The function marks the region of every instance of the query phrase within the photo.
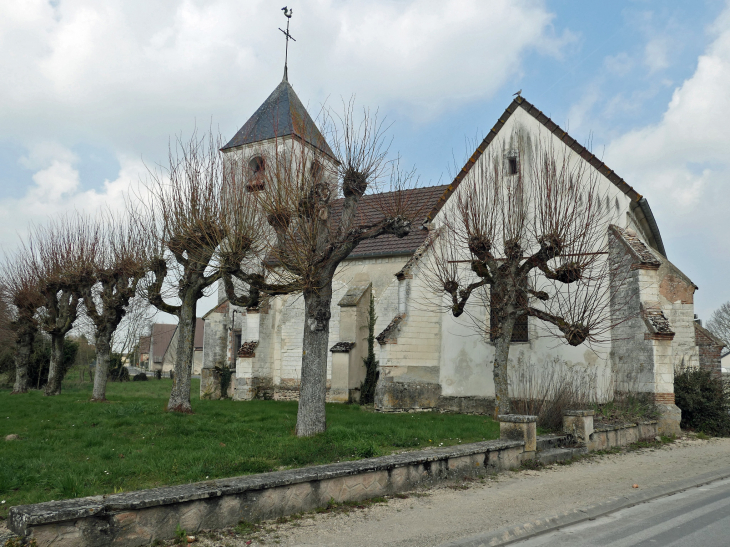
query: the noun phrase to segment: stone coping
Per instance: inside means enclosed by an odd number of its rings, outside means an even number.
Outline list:
[[[567,410],[563,412],[563,416],[585,417],[594,416],[596,411],[593,410]]]
[[[611,431],[618,430],[627,429],[641,425],[650,425],[657,424],[657,420],[653,420],[649,421],[646,421],[634,423],[616,424],[594,424],[594,431],[597,432]]]
[[[498,419],[500,422],[521,423],[531,423],[537,421],[537,416],[523,415],[518,415],[511,414],[507,415],[498,415]]]
[[[328,479],[390,469],[524,446],[524,441],[493,440],[448,447],[427,449],[388,456],[244,476],[116,494],[57,501],[11,507],[8,519],[9,528],[17,533],[22,533],[32,526],[73,520],[110,512],[120,512],[239,494],[248,491]]]

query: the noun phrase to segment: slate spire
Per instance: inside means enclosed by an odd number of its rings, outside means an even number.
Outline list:
[[[292,87],[286,79],[286,72],[284,79],[235,135],[222,149],[223,150],[276,138],[295,136],[304,140],[324,153],[334,158],[334,154]]]

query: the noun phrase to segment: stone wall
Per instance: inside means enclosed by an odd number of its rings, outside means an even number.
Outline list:
[[[178,526],[191,534],[203,529],[217,529],[236,525],[242,520],[253,522],[311,510],[324,506],[332,499],[338,502],[353,501],[393,494],[457,477],[476,476],[516,467],[522,463],[524,442],[499,440],[426,450],[358,461],[341,463],[126,493],[12,507],[8,519],[9,528],[18,535],[35,538],[38,547],[99,547],[110,545],[129,547],[148,545],[157,539],[173,538]]]

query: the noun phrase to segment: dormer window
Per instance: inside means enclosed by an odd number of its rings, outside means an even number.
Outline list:
[[[249,166],[251,173],[251,178],[249,183],[246,187],[248,191],[259,191],[264,189],[264,181],[263,177],[265,169],[265,164],[264,159],[260,156],[254,156],[249,162]]]

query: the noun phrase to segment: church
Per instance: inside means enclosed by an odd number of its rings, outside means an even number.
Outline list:
[[[377,316],[375,353],[380,366],[375,405],[379,411],[433,410],[490,414],[494,406],[494,386],[492,376],[493,344],[464,321],[423,304],[434,299],[423,267],[430,251],[431,233],[439,223],[445,206],[459,191],[460,182],[506,137],[517,132],[545,137],[553,147],[590,170],[598,178],[610,218],[609,239],[612,252],[629,259],[630,267],[618,295],[632,308],[630,318],[614,328],[605,347],[568,346],[546,335],[542,323],[528,316],[513,334],[508,368],[518,374],[551,366],[588,378],[597,399],[611,398],[612,389],[630,388],[650,394],[662,410],[662,431],[678,433],[679,409],[674,405],[673,374],[679,366],[700,366],[720,371],[719,355],[722,343],[701,327],[694,314],[693,296],[698,287],[667,258],[657,222],[646,198],[520,94],[507,107],[451,184],[407,190],[421,213],[407,237],[386,236],[361,242],[340,266],[335,277],[330,326],[327,383],[328,402],[357,402],[365,373],[363,358],[367,356],[368,310],[372,295]],[[244,309],[228,303],[222,286],[218,288],[218,305],[205,315],[201,397],[220,398],[220,370],[227,368],[232,371],[227,394],[235,400],[267,399],[294,400],[298,398],[302,349],[304,305],[301,295],[273,296],[257,309]],[[257,171],[266,167],[256,153],[263,146],[297,137],[335,161],[331,149],[285,76],[278,86],[221,151],[244,159],[254,181]],[[489,310],[483,309],[484,321],[489,321]],[[374,196],[363,196],[361,206]],[[520,386],[511,385],[516,397]]]

